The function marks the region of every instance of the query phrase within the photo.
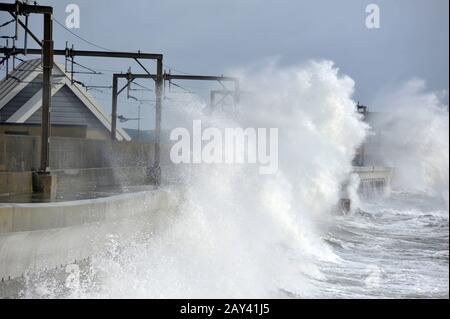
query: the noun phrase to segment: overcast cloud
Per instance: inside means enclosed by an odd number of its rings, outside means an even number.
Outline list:
[[[166,67],[197,74],[224,74],[228,70],[273,57],[278,57],[281,65],[299,64],[309,59],[332,59],[342,72],[352,77],[356,83],[355,99],[370,104],[379,92],[418,76],[425,80],[430,90],[448,90],[449,66],[449,2],[445,0],[348,1],[240,0],[214,1],[198,0],[163,0],[155,1],[141,0],[131,1],[93,0],[52,1],[40,0],[40,4],[53,5],[56,19],[64,22],[66,15],[65,8],[68,3],[77,3],[81,10],[81,28],[72,31],[102,46],[116,50],[129,51],[139,50],[164,54]],[[138,67],[131,61],[79,59],[86,64],[100,68],[126,71],[129,65],[137,71]],[[381,29],[371,30],[365,27],[365,6],[372,2],[378,4],[381,10]],[[79,40],[55,25],[55,48],[63,48],[67,39],[79,49],[98,49]],[[33,16],[33,28],[38,35],[42,27],[39,18]],[[109,78],[90,76],[86,81],[111,83]],[[1,22],[10,18],[1,12]],[[104,103],[108,105],[106,95]]]

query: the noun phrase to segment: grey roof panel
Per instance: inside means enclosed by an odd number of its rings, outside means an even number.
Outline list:
[[[35,71],[40,69],[41,59],[34,59],[32,60],[28,60],[20,63],[16,68],[16,69],[10,72],[8,79],[3,79],[0,83],[0,100],[4,99],[16,86],[19,82],[23,81]]]
[[[102,124],[66,85],[65,85],[52,97],[51,124],[81,125],[87,125],[87,127],[96,128],[105,128]],[[24,123],[36,124],[41,123],[41,107]]]
[[[4,122],[12,115],[18,110],[33,96],[42,88],[42,75],[37,76],[32,82],[27,84],[24,89],[23,89],[10,101],[0,110],[0,122]]]

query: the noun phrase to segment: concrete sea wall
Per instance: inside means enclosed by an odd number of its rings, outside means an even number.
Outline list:
[[[359,167],[354,167],[353,172],[359,176],[360,181],[359,192],[361,195],[365,195],[369,196],[374,193],[385,194],[389,194],[391,187],[391,183],[394,176],[395,170],[389,167],[369,166],[363,166]]]
[[[165,190],[157,190],[118,195],[106,198],[59,203],[35,204],[0,204],[0,280],[4,282],[19,278],[28,273],[39,272],[56,268],[86,259],[104,250],[112,236],[128,235],[128,239],[138,232],[149,232],[160,223],[164,222],[177,205],[179,196]]]
[[[133,142],[123,142],[108,140],[100,140],[76,138],[52,137],[50,151],[50,166],[52,170],[69,169],[103,168],[108,167],[151,166],[154,158],[154,144],[149,142],[145,143]],[[9,172],[34,171],[38,168],[40,159],[40,137],[34,136],[26,136],[4,135],[0,134],[0,171]],[[169,153],[167,145],[161,145],[161,162],[165,163],[169,161]]]
[[[86,192],[95,191],[99,189],[105,188],[148,185],[151,183],[148,172],[148,167],[133,166],[131,167],[116,167],[98,168],[76,169],[65,169],[53,170],[51,173],[57,177],[57,190],[58,194],[74,194],[78,192]],[[0,172],[0,202],[2,202],[2,196],[27,195],[31,196],[33,191],[32,182],[32,172]]]
[[[148,168],[153,165],[154,157],[154,143],[122,142],[107,140],[95,140],[75,138],[51,137],[50,164],[52,174],[57,176],[57,192],[61,193],[93,190],[104,187],[149,185],[152,181],[148,177]],[[31,195],[33,183],[31,172],[38,168],[40,159],[40,138],[36,136],[26,136],[4,135],[0,134],[0,202],[2,202],[1,196],[22,195]],[[168,145],[161,145],[161,164],[166,166],[169,162],[169,149]]]

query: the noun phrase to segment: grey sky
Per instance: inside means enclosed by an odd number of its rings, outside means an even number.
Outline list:
[[[342,72],[352,77],[356,83],[355,99],[370,104],[378,92],[392,85],[397,85],[413,77],[423,77],[431,90],[448,89],[449,67],[449,2],[445,0],[375,0],[369,1],[349,0],[345,1],[243,0],[212,1],[202,0],[115,1],[111,0],[86,0],[56,1],[42,0],[38,3],[54,6],[55,17],[63,23],[66,17],[65,6],[70,3],[77,3],[81,9],[81,28],[73,31],[104,47],[122,51],[136,50],[163,53],[168,66],[190,73],[203,74],[222,74],[231,69],[273,56],[279,56],[281,65],[297,64],[309,59],[332,59]],[[131,61],[79,59],[80,63],[101,68],[125,71],[130,64],[136,72],[138,67]],[[370,30],[365,27],[365,6],[370,3],[379,4],[381,11],[381,29]],[[66,39],[78,49],[95,49],[55,25],[55,48],[63,48]],[[91,76],[85,79],[105,86],[111,82],[108,76],[100,77]],[[41,30],[41,24],[37,18],[33,18],[34,30]],[[3,12],[0,21],[9,19]],[[108,105],[106,93],[104,104]]]

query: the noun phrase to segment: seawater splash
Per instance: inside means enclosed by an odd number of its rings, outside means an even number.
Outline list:
[[[449,131],[448,105],[444,101],[448,92],[430,92],[426,90],[424,80],[414,79],[395,89],[386,92],[372,105],[370,110],[381,113],[369,115],[373,133],[369,140],[374,146],[367,159],[376,165],[386,165],[394,168],[393,191],[389,198],[375,197],[362,199],[359,204],[360,209],[346,216],[331,216],[326,240],[333,245],[333,250],[339,257],[339,263],[323,263],[321,269],[329,281],[317,283],[321,296],[345,298],[448,298],[449,292],[448,280],[449,276],[449,211],[448,207]]]
[[[443,198],[448,208],[449,194],[449,118],[448,105],[443,102],[449,91],[439,92],[431,92],[426,90],[425,82],[420,79],[413,79],[396,89],[386,92],[374,102],[375,110],[383,113],[373,123],[374,128],[379,132],[378,141],[381,151],[376,159],[379,163],[395,168],[394,187],[405,191],[414,192],[418,191]]]
[[[285,68],[272,64],[262,70],[242,70],[238,73],[250,94],[244,98],[236,116],[225,118],[223,114],[203,115],[203,104],[192,101],[184,108],[173,108],[190,128],[195,118],[218,128],[233,127],[279,127],[279,172],[271,176],[260,176],[255,167],[243,165],[199,165],[180,167],[177,173],[185,190],[183,202],[175,214],[168,216],[163,226],[153,233],[140,236],[131,244],[124,245],[121,241],[123,234],[110,240],[114,249],[92,258],[84,283],[77,286],[76,297],[161,298],[188,297],[242,297],[305,297],[315,295],[315,288],[310,279],[325,280],[318,266],[323,261],[333,262],[338,258],[321,238],[314,219],[328,215],[338,201],[341,187],[351,171],[351,162],[357,148],[364,139],[367,127],[355,112],[355,103],[352,99],[354,81],[343,74],[329,61],[313,61],[303,65]]]

